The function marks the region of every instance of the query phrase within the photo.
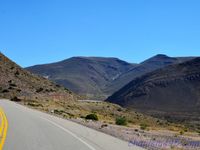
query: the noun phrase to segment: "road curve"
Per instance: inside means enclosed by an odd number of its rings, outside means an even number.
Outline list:
[[[78,124],[73,122],[52,116],[35,110],[33,110],[15,103],[8,100],[0,100],[0,107],[2,107],[6,115],[8,122],[8,129],[5,143],[3,149],[6,150],[142,150],[142,148],[135,146],[128,146],[128,142],[123,141],[106,134],[97,131]]]

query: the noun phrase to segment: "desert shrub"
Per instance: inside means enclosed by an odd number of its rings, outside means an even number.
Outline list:
[[[108,127],[108,125],[106,124],[102,124],[101,127],[102,128]]]
[[[141,123],[140,125],[140,129],[143,130],[147,129],[148,125],[144,123]]]
[[[86,116],[85,119],[89,120],[93,120],[97,121],[98,120],[98,116],[95,114],[90,114]]]
[[[17,85],[13,83],[8,84],[13,87],[16,87]]]
[[[56,109],[54,111],[55,114],[61,115],[66,112],[64,110],[60,110]]]
[[[15,89],[12,87],[7,88],[10,90],[11,90]]]
[[[38,103],[30,102],[29,101],[27,105],[31,106],[32,107],[43,107],[43,105]]]
[[[51,89],[47,89],[44,91],[49,92],[55,92],[55,90]]]
[[[162,122],[157,123],[161,126],[163,126],[165,124]],[[167,122],[166,125],[169,125]]]
[[[13,66],[9,69],[13,70],[15,68]]]
[[[19,98],[15,96],[16,97],[11,98],[11,101],[20,102],[22,100],[20,99]]]
[[[200,136],[200,130],[199,130],[197,132]]]
[[[56,87],[62,87],[58,84],[56,84]]]
[[[16,71],[15,73],[15,77],[16,76],[20,75],[19,71]]]
[[[42,88],[40,88],[36,90],[37,93],[41,92],[45,89]]]
[[[116,123],[118,125],[127,125],[127,119],[124,117],[120,117],[116,118],[115,124]]]
[[[185,127],[184,130],[184,132],[188,132],[188,128]]]
[[[179,132],[181,136],[182,135],[184,134],[184,131],[181,131]]]
[[[4,93],[8,93],[10,91],[7,89],[5,89],[1,92]]]
[[[17,92],[21,92],[21,89],[17,89]]]
[[[118,108],[117,111],[121,112],[122,110],[123,112],[122,108]]]
[[[72,93],[68,88],[64,88],[64,90],[69,92],[71,95]]]
[[[140,130],[136,129],[133,131],[137,132]]]

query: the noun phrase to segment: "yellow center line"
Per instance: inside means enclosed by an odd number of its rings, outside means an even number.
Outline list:
[[[0,145],[0,150],[2,150],[4,145],[7,133],[8,126],[8,122],[5,114],[2,108],[0,108],[1,120],[2,123],[0,124],[3,126],[3,130],[1,132],[3,133],[0,133],[1,134]]]
[[[0,138],[2,135],[4,125],[3,116],[3,115],[0,109],[0,118],[1,122],[0,129]]]

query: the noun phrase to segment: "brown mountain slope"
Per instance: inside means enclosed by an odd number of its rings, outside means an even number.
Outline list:
[[[40,65],[38,65],[26,68],[27,70],[39,75],[47,77],[51,80],[68,88],[74,92],[79,94],[81,95],[85,95],[90,98],[95,99],[104,99],[116,91],[112,91],[107,93],[103,92],[107,85],[117,78],[119,76],[129,70],[135,66],[137,66],[135,64],[131,64],[116,58],[93,57],[73,57],[62,61],[50,64]]]
[[[199,121],[200,109],[200,58],[194,58],[194,59],[187,61],[183,63],[171,65],[161,69],[148,73],[143,76],[136,79],[131,82],[107,99],[108,102],[116,103],[129,108],[138,110],[138,111],[147,113],[168,118],[174,118],[179,119],[186,118],[191,120],[195,120]]]
[[[24,70],[1,53],[0,54],[0,97],[5,98],[9,98],[20,97],[24,99],[40,99],[53,98],[57,99],[61,98],[63,99],[72,100],[76,98],[76,96],[71,92],[65,88],[54,84],[54,83],[46,79],[32,74],[27,71]]]
[[[166,55],[162,54],[158,54],[148,59],[134,67],[126,72],[122,74],[107,86],[105,90],[106,92],[114,94],[113,93],[119,90],[124,86],[136,78],[141,76],[147,73],[151,72],[160,68],[162,68],[172,64],[179,63],[192,59],[194,57],[170,57]]]
[[[81,95],[85,95],[92,99],[105,99],[112,94],[120,89],[134,79],[144,74],[166,66],[172,64],[177,63],[191,59],[191,57],[179,58],[171,57],[161,54],[157,54],[159,55],[154,56],[139,64],[131,64],[116,58],[92,57],[74,57],[58,62],[50,64],[38,65],[26,68],[27,70],[39,75],[47,77],[51,80],[68,88],[74,92]]]

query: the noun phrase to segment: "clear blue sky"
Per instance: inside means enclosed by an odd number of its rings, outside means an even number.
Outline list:
[[[200,54],[200,0],[0,0],[0,50],[9,57],[22,66],[27,66],[57,61],[74,56],[98,56],[117,57],[130,62],[139,62],[158,53],[163,53],[172,56],[196,56]]]

